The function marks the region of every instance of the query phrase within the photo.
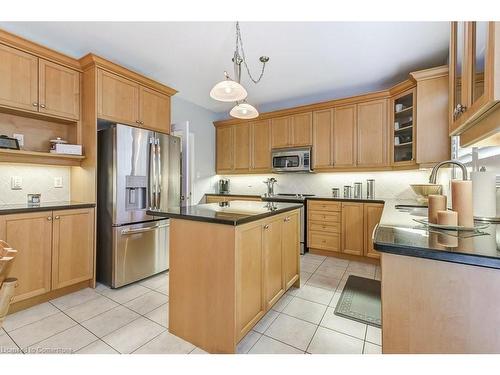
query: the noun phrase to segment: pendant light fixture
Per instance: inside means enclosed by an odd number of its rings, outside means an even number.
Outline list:
[[[231,109],[230,114],[233,117],[243,119],[251,119],[255,118],[259,116],[259,113],[256,108],[249,104],[245,102],[238,103],[237,101],[237,104]]]
[[[227,72],[224,72],[225,80],[218,83],[210,90],[210,95],[213,99],[224,102],[235,102],[235,106],[231,109],[230,114],[232,117],[246,119],[256,118],[259,114],[256,108],[246,102],[247,92],[245,88],[240,84],[241,76],[241,68],[242,62],[245,67],[248,75],[255,84],[259,83],[263,76],[266,64],[270,58],[266,56],[262,56],[258,59],[262,64],[261,72],[258,78],[254,79],[247,64],[240,30],[239,26],[239,22],[236,22],[236,44],[234,54],[232,59],[234,68],[235,80],[231,79]]]

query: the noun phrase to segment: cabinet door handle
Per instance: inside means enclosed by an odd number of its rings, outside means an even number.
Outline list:
[[[48,221],[51,221],[52,219],[51,215],[50,217],[49,215],[47,218]]]
[[[60,216],[55,216],[56,221],[57,220],[60,219]]]
[[[42,104],[40,104],[41,109],[42,108],[46,108],[46,105]]]
[[[38,104],[37,102],[33,102],[32,104],[35,108],[36,106],[37,108]]]
[[[138,120],[136,120],[137,125],[138,124],[140,124],[142,123]]]
[[[144,121],[140,121],[140,124],[143,125],[144,123]]]
[[[284,217],[284,222],[289,222],[290,221],[290,217],[286,217],[285,219]]]
[[[266,225],[265,224],[263,228],[265,229],[268,229],[269,227],[269,225],[267,224]]]

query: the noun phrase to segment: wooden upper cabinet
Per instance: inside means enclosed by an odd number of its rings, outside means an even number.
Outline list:
[[[38,59],[37,57],[10,47],[0,44],[0,105],[32,111],[38,111]]]
[[[313,156],[312,161],[313,165],[313,169],[331,168],[333,165],[333,155],[332,151],[333,137],[333,110],[331,109],[316,111],[313,114],[313,137],[312,148]]]
[[[299,114],[292,116],[291,129],[291,142],[290,146],[297,147],[304,146],[308,146],[312,144],[312,112],[306,112],[308,113]]]
[[[250,127],[249,123],[244,123],[233,126],[234,138],[234,170],[239,171],[249,171],[250,167]]]
[[[263,226],[263,246],[264,266],[265,294],[266,309],[272,306],[281,296],[284,292],[283,262],[282,241],[282,218],[279,218]]]
[[[271,144],[272,148],[281,148],[290,146],[291,136],[291,126],[292,118],[289,116],[285,116],[287,117],[273,118],[271,121]]]
[[[94,244],[94,209],[76,209],[74,210],[53,211],[53,233],[52,274],[52,289],[56,289],[68,286],[83,281],[93,278]]]
[[[251,169],[254,171],[258,171],[267,172],[271,170],[271,148],[270,125],[270,120],[255,121],[251,125],[251,138],[252,160]]]
[[[151,89],[140,85],[139,108],[139,118],[142,126],[149,129],[168,134],[170,133],[170,97],[157,91]]]
[[[21,214],[4,215],[0,216],[0,238],[5,241],[18,252],[12,267],[10,274],[18,279],[18,284],[13,302],[17,302],[49,292],[51,289],[51,255],[52,243],[51,239],[52,223],[52,212],[25,213]]]
[[[360,167],[383,167],[388,165],[388,122],[387,118],[388,110],[388,99],[383,99],[357,104],[357,165]]]
[[[80,116],[80,73],[72,69],[41,59],[39,61],[39,111],[48,114],[71,119],[78,120]]]
[[[98,117],[100,118],[127,124],[140,125],[139,116],[139,85],[134,82],[110,72],[98,69],[98,98],[97,109]]]
[[[364,234],[365,230],[364,223],[364,207],[363,203],[346,202],[342,204],[342,252],[344,253],[361,256],[364,252]]]
[[[380,258],[379,252],[374,249],[373,242],[372,238],[374,229],[380,221],[384,205],[375,203],[364,203],[364,215],[365,235],[364,233],[365,240],[364,255],[368,257],[376,258]]]
[[[357,135],[356,131],[357,129],[357,105],[347,105],[345,106],[336,107],[334,111],[333,128],[333,142],[332,146],[333,150],[333,165],[340,168],[347,167],[356,167]]]
[[[216,173],[228,173],[232,171],[234,167],[234,126],[221,126],[216,128]]]

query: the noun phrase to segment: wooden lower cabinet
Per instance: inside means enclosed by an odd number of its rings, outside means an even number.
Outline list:
[[[285,290],[286,290],[296,283],[299,277],[300,269],[300,218],[298,213],[293,213],[284,217],[282,227],[282,241],[283,263],[283,269]]]
[[[378,259],[380,257],[378,252],[374,250],[372,240],[372,234],[375,227],[378,223],[382,214],[384,203],[345,202],[326,200],[309,200],[307,203],[308,212],[307,227],[308,232],[307,243],[308,248],[320,251],[325,254],[330,253],[334,256],[341,253],[349,255],[370,257]]]
[[[52,232],[52,212],[23,213],[19,214],[4,215],[0,216],[0,239],[5,241],[18,252],[11,270],[10,275],[18,279],[18,285],[13,302],[17,302],[49,292],[51,289],[51,264],[52,242],[51,238]]]
[[[53,212],[52,249],[52,289],[57,289],[93,278],[94,244],[94,220],[93,209],[78,209],[76,210],[62,210]]]
[[[178,336],[211,353],[234,353],[238,343],[292,285],[300,286],[300,241],[299,210],[294,210],[256,221],[236,226],[178,219],[171,219],[170,234],[169,332]]]
[[[283,218],[280,217],[275,220],[263,225],[262,243],[264,259],[264,263],[265,293],[265,304],[267,310],[284,294],[283,254],[282,243],[282,222]]]
[[[237,241],[241,245],[237,247],[235,260],[236,272],[236,330],[238,337],[243,337],[246,332],[264,315],[266,308],[264,292],[262,287],[254,287],[264,285],[264,252],[262,231],[262,227],[258,225],[243,231],[238,234]]]
[[[342,203],[342,252],[348,254],[361,256],[364,252],[364,203]]]
[[[19,252],[11,271],[10,275],[18,279],[19,284],[13,302],[17,302],[48,293],[53,290],[93,279],[94,243],[94,208],[85,208],[83,209],[76,209],[4,215],[0,216],[0,237]]]

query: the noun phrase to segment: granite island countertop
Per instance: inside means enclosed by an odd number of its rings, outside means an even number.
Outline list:
[[[97,206],[95,203],[86,202],[68,201],[57,201],[55,202],[43,202],[39,204],[35,205],[30,204],[26,203],[16,204],[0,204],[0,215],[35,212],[43,211],[62,210],[67,209],[90,208]]]
[[[236,226],[242,224],[251,222],[271,216],[301,208],[303,204],[293,203],[246,201],[236,201],[195,205],[194,206],[178,207],[169,208],[163,211],[150,210],[146,213],[153,216],[177,219],[200,221],[210,223],[231,225]]]
[[[380,222],[374,233],[374,248],[380,252],[470,265],[491,268],[500,269],[500,224],[490,224],[487,228],[479,230],[478,233],[450,231],[432,229],[418,223],[413,219],[426,218],[426,210],[401,210],[396,207],[400,205],[419,206],[415,201],[407,200],[386,199]]]

